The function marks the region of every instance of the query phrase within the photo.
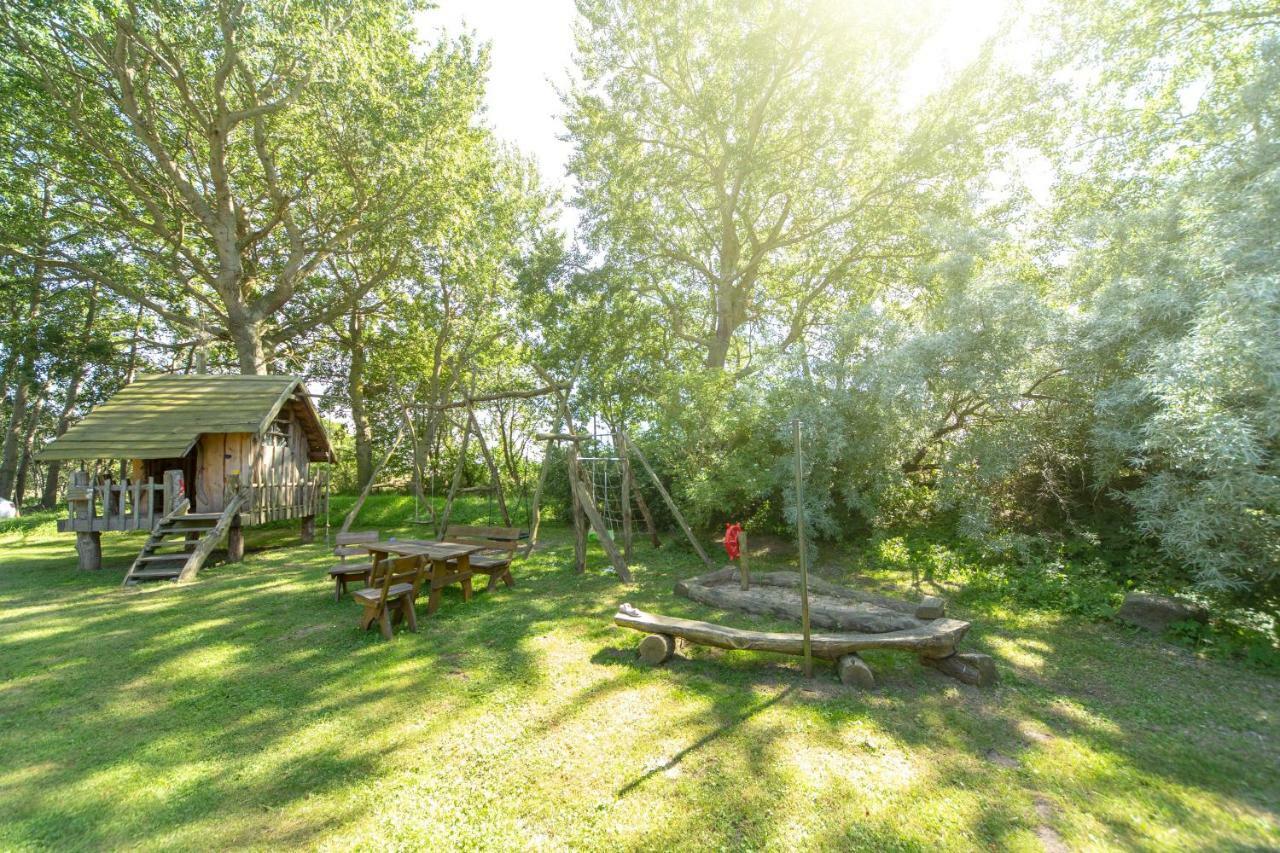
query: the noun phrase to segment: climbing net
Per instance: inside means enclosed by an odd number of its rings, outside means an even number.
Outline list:
[[[585,454],[579,457],[579,463],[586,468],[590,477],[591,496],[611,536],[621,529],[623,512],[621,490],[623,473],[621,461],[616,452],[612,434],[607,432],[593,432],[590,444],[583,447]]]

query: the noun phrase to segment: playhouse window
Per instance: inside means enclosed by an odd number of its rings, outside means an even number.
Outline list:
[[[271,425],[266,434],[266,443],[271,446],[282,447],[288,447],[289,423],[289,419],[287,418],[277,418]]]

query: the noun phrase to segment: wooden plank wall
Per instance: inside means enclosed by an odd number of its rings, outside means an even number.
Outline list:
[[[222,510],[227,499],[226,488],[230,475],[234,472],[239,472],[243,483],[245,472],[252,468],[254,436],[249,433],[203,434],[197,446],[196,512],[218,512]]]
[[[203,435],[197,446],[196,512],[219,512],[224,506],[229,475],[234,472],[240,473],[242,483],[256,486],[253,504],[246,509],[251,513],[275,507],[290,507],[303,501],[303,485],[308,482],[309,444],[306,433],[294,407],[290,405],[283,411],[288,414],[287,447],[280,447],[273,439],[248,433],[213,434]]]

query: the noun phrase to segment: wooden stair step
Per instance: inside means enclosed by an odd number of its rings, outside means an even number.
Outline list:
[[[179,567],[169,569],[162,568],[140,569],[131,573],[130,578],[135,579],[169,579],[178,577],[182,571]]]
[[[247,500],[248,491],[238,493],[221,513],[192,513],[167,519],[154,528],[126,577],[124,583],[127,587],[142,580],[162,579],[190,580],[210,557],[219,540],[229,527],[233,519]],[[180,549],[172,552],[156,552],[163,547],[174,547]],[[177,539],[172,537],[192,535],[192,538]]]

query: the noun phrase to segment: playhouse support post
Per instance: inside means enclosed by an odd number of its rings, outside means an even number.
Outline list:
[[[233,518],[227,534],[227,562],[239,562],[243,560],[244,554],[244,533],[240,515],[236,514]]]
[[[82,570],[101,570],[101,533],[96,531],[89,532],[85,531],[76,531],[76,547],[78,555],[78,568]]]
[[[87,528],[92,526],[93,516],[93,498],[88,471],[80,470],[71,473],[68,491],[68,502],[72,519]],[[76,532],[76,547],[78,555],[78,567],[82,570],[101,570],[101,533],[96,531],[83,530]]]
[[[316,519],[315,514],[301,517],[300,534],[302,544],[310,544],[315,541],[316,525]]]

